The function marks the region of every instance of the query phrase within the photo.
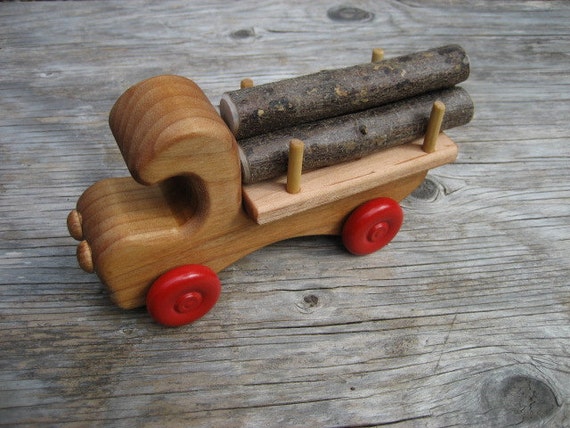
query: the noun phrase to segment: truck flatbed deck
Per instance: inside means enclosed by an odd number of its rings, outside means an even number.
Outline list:
[[[303,173],[302,192],[294,194],[285,192],[286,176],[253,184],[243,186],[244,206],[249,215],[259,224],[269,223],[364,191],[434,168],[454,161],[458,151],[456,144],[442,132],[438,138],[435,151],[431,153],[424,152],[421,147],[423,140],[419,139],[406,145],[396,146],[362,158],[356,161],[347,162]]]

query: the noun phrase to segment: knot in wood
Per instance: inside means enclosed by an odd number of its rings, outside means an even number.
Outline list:
[[[327,13],[328,18],[333,21],[342,22],[368,22],[374,20],[374,14],[365,10],[356,7],[344,6],[337,6],[329,9]]]
[[[234,39],[245,39],[252,38],[256,36],[255,30],[252,28],[246,28],[248,29],[243,29],[237,30],[231,33],[230,37]]]
[[[314,307],[318,305],[319,300],[317,296],[312,294],[310,295],[306,295],[303,299],[305,303],[306,303],[308,307]]]
[[[414,190],[411,195],[414,198],[425,201],[435,201],[441,193],[440,185],[430,177],[427,177],[422,183],[419,187]]]
[[[487,384],[486,388],[482,391],[489,413],[498,424],[502,426],[538,421],[546,418],[553,414],[560,406],[553,390],[543,381],[526,375],[514,374],[497,381]]]

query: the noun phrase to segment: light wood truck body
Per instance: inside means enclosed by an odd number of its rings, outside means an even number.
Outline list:
[[[134,308],[145,304],[145,295],[157,277],[175,267],[187,264],[205,265],[218,272],[249,253],[274,242],[303,235],[339,235],[345,220],[354,209],[368,200],[383,196],[399,201],[411,193],[423,180],[429,169],[453,161],[457,153],[456,145],[442,133],[438,138],[434,153],[424,153],[420,141],[392,148],[358,160],[313,171],[303,175],[302,191],[297,194],[286,193],[283,178],[242,187],[237,144],[232,134],[203,93],[193,82],[177,76],[162,76],[141,83],[127,92],[119,99],[110,115],[110,124],[133,178],[113,178],[94,183],[79,199],[76,212],[68,218],[71,235],[82,241],[78,248],[78,258],[84,270],[94,270],[109,289],[112,300],[122,308]]]

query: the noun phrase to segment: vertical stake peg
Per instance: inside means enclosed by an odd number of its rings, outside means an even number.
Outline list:
[[[373,63],[382,61],[384,57],[384,53],[383,49],[379,48],[373,48],[372,53],[372,57],[371,62],[373,62]]]
[[[441,129],[441,126],[443,119],[445,111],[445,106],[443,102],[436,100],[433,104],[424,140],[422,147],[422,150],[427,153],[433,153],[435,150],[436,142]]]
[[[240,87],[241,89],[253,87],[254,85],[254,83],[252,79],[250,78],[244,78],[246,79],[242,79],[240,83]]]
[[[289,154],[288,163],[287,180],[286,189],[288,193],[293,194],[299,193],[301,189],[301,178],[303,162],[304,142],[298,139],[291,139],[289,146]]]

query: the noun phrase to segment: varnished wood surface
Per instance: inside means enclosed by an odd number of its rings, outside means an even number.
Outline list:
[[[302,191],[296,194],[284,192],[287,182],[286,176],[243,187],[244,205],[247,212],[260,224],[268,223],[280,219],[285,219],[293,214],[352,196],[358,193],[371,190],[387,183],[391,189],[398,189],[398,182],[410,176],[425,173],[431,169],[454,161],[457,155],[457,145],[442,133],[436,136],[437,150],[430,155],[422,150],[423,138],[409,144],[393,147],[352,162],[347,162],[311,171],[302,175]],[[398,199],[395,195],[390,196],[399,201],[409,194],[402,190]],[[320,223],[325,222],[320,218]]]
[[[49,2],[1,3],[0,8],[0,335],[0,424],[50,426],[379,426],[570,426],[570,209],[568,104],[570,91],[570,6],[567,2],[430,1],[278,2]],[[337,238],[301,238],[276,244],[251,254],[222,272],[223,295],[213,312],[193,326],[167,330],[152,323],[143,310],[123,311],[113,306],[96,277],[77,268],[74,240],[67,235],[65,219],[84,189],[98,179],[128,174],[106,122],[114,100],[131,84],[160,73],[182,74],[195,80],[216,104],[223,92],[239,87],[240,80],[249,76],[259,83],[367,61],[372,47],[383,47],[386,58],[449,43],[460,43],[471,57],[472,73],[465,85],[476,105],[475,118],[468,126],[448,132],[460,147],[457,162],[434,170],[419,190],[404,201],[405,224],[393,243],[377,254],[359,259],[344,252]]]

